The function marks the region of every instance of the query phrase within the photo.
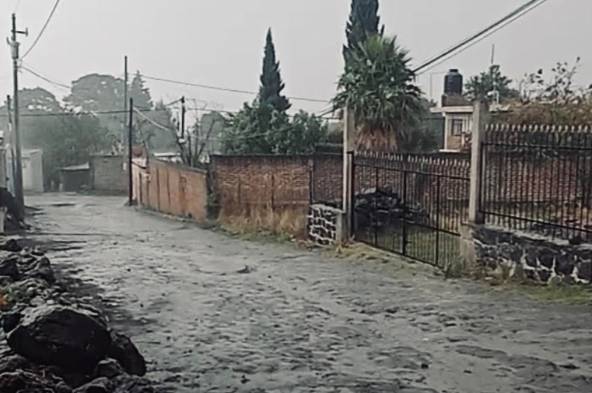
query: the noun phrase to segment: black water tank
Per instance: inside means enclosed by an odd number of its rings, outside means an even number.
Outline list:
[[[447,95],[462,95],[463,91],[463,76],[459,73],[458,69],[450,69],[445,77],[444,94]]]

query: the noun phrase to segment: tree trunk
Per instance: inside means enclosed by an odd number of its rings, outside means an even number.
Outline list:
[[[396,153],[399,149],[399,145],[396,134],[393,130],[389,130],[365,127],[357,127],[356,148],[357,151],[366,151],[386,153]]]

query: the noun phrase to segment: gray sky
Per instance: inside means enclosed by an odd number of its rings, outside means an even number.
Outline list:
[[[257,90],[266,28],[272,27],[288,95],[328,99],[334,94],[336,81],[342,68],[341,49],[350,0],[63,0],[47,31],[25,64],[56,81],[67,84],[82,75],[94,72],[122,75],[123,54],[130,56],[130,68],[149,75],[245,90]],[[550,0],[540,8],[458,56],[437,67],[434,72],[457,66],[466,77],[488,68],[492,43],[496,45],[496,62],[500,63],[504,72],[516,79],[541,67],[548,69],[557,61],[566,60],[573,62],[577,56],[583,57],[578,79],[580,83],[592,83],[592,0]],[[389,35],[395,34],[417,63],[450,46],[522,4],[525,0],[382,0],[380,13]],[[182,95],[222,105],[227,110],[234,110],[252,96],[211,91],[150,81],[148,85],[154,97],[172,101]],[[25,51],[41,27],[55,0],[20,0],[17,12],[20,28],[29,27],[30,37],[21,39]],[[0,93],[9,95],[11,87],[9,48],[5,45],[0,55]],[[0,0],[0,30],[8,37],[11,15],[19,0]],[[23,87],[43,86],[62,98],[68,92],[23,73],[21,78]],[[320,112],[326,104],[295,102],[294,107]],[[440,94],[442,74],[434,74],[433,94]],[[429,75],[423,75],[418,80],[425,92],[429,92]]]

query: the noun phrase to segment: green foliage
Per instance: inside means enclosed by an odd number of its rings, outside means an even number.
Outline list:
[[[492,65],[489,70],[471,78],[466,85],[466,95],[470,100],[485,99],[493,103],[495,99],[491,92],[497,91],[501,103],[508,100],[517,98],[519,94],[517,90],[511,88],[512,80],[501,73],[500,65]]]
[[[102,126],[98,118],[88,115],[73,114],[66,116],[39,117],[29,123],[24,135],[24,144],[29,147],[38,148],[43,150],[44,171],[46,187],[53,182],[57,184],[59,180],[59,169],[65,166],[81,164],[88,162],[92,154],[103,152],[112,145],[112,140],[108,135],[108,131]]]
[[[136,115],[135,124],[135,132],[137,141],[145,143],[150,151],[175,151],[177,147],[175,132],[174,131],[176,127],[173,121],[173,116],[171,110],[160,100],[155,106],[153,112],[145,112],[144,115],[156,123],[163,126],[165,129],[156,126],[152,123]]]
[[[224,136],[224,131],[228,125],[228,121],[220,112],[211,112],[204,114],[194,127],[193,133],[196,137],[195,155],[197,162],[204,162],[210,155],[222,153],[222,144],[221,140]]]
[[[72,83],[71,95],[67,96],[64,100],[68,107],[85,111],[118,111],[123,109],[124,105],[124,80],[110,75],[90,74],[80,78]],[[101,115],[101,122],[110,132],[114,136],[120,137],[125,127],[125,114]]]
[[[326,142],[327,136],[327,127],[320,118],[302,111],[295,115],[293,121],[284,113],[278,111],[269,105],[256,102],[252,105],[245,104],[242,110],[230,119],[229,125],[223,133],[222,142],[222,151],[227,154],[296,154],[313,153],[317,144]]]
[[[592,124],[592,85],[585,87],[578,87],[574,80],[581,59],[577,58],[575,65],[570,65],[566,62],[561,62],[551,69],[551,75],[547,78],[544,71],[540,69],[536,73],[528,74],[520,84],[520,101],[516,101],[510,105],[510,112],[503,115],[499,120],[519,124],[543,124],[566,125],[585,125]]]
[[[229,126],[225,131],[223,136],[222,145],[223,152],[227,154],[272,154],[274,150],[273,138],[269,137],[276,133],[283,133],[283,128],[288,126],[288,122],[287,115],[274,109],[271,105],[255,101],[252,105],[245,103],[241,111],[231,117]]]
[[[270,105],[276,110],[280,112],[286,112],[291,106],[288,99],[281,94],[285,86],[281,78],[279,63],[276,58],[276,54],[272,36],[271,29],[269,29],[267,35],[263,63],[263,69],[260,78],[261,84],[259,94],[259,99],[261,103]]]
[[[340,78],[338,84],[339,91],[333,101],[336,109],[349,108],[353,113],[358,131],[358,148],[382,151],[396,151],[409,130],[418,124],[424,111],[421,98],[421,92],[414,82],[414,75],[409,66],[408,52],[398,46],[395,39],[374,35],[352,52],[350,62],[344,73]]]
[[[292,123],[286,112],[291,106],[287,98],[281,94],[285,86],[281,78],[279,64],[276,57],[271,31],[270,29],[267,34],[265,53],[263,61],[263,71],[260,78],[261,84],[258,97],[252,104],[245,103],[241,111],[230,118],[221,135],[221,144],[222,152],[228,154],[292,154],[313,152],[315,145],[326,140],[327,129],[320,118],[301,112],[297,114]]]
[[[353,51],[370,37],[374,35],[383,35],[384,31],[384,26],[379,30],[380,18],[378,15],[379,4],[378,0],[352,0],[351,5],[351,9],[349,19],[346,26],[346,35],[347,43],[343,48],[343,54],[346,65],[348,65]]]
[[[277,132],[269,136],[274,145],[274,153],[279,154],[310,154],[314,152],[316,145],[327,141],[328,130],[326,124],[318,117],[301,111],[293,117],[291,124],[286,126],[279,128]]]
[[[145,87],[145,83],[139,71],[137,71],[133,79],[129,89],[129,95],[134,101],[134,107],[145,110],[152,109],[153,107],[152,99],[148,88]]]

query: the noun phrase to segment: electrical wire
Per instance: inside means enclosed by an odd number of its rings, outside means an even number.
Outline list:
[[[26,113],[18,115],[21,117],[49,117],[72,116],[76,116],[87,115],[91,116],[108,115],[113,115],[124,114],[129,113],[129,111],[121,110],[113,110],[109,111],[81,111],[77,112],[71,111],[54,112],[38,113]],[[156,112],[165,112],[165,109],[136,109],[143,113]],[[0,114],[0,117],[8,117],[8,114]]]
[[[514,11],[475,34],[455,45],[449,48],[440,54],[433,57],[424,62],[413,70],[416,75],[420,75],[428,71],[451,57],[462,53],[471,47],[478,43],[537,8],[546,2],[548,0],[530,0],[528,3],[524,4]]]
[[[151,119],[142,113],[142,111],[136,108],[133,108],[134,112],[138,114],[141,117],[153,125],[165,131],[172,131],[176,133],[177,131],[176,129],[167,127]]]
[[[56,0],[56,1],[50,13],[43,26],[33,43],[21,58],[22,59],[24,59],[35,47],[36,46],[46,30],[57,9],[59,5],[61,0]]]
[[[141,74],[145,79],[174,84],[195,87],[212,90],[234,93],[241,94],[253,95],[257,95],[259,93],[252,91],[230,88],[226,88],[217,86],[201,84],[170,79],[165,78],[157,77]],[[292,100],[308,102],[321,103],[326,103],[330,101],[328,100],[319,99],[313,98],[291,96],[286,97]]]
[[[50,79],[31,69],[27,66],[21,64],[20,68],[41,79],[51,84],[65,89],[70,90],[70,86],[67,85],[62,83],[56,82]]]

